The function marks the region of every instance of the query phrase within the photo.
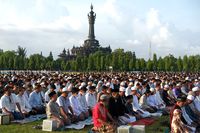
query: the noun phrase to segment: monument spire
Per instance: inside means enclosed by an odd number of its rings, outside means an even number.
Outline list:
[[[88,13],[89,27],[89,32],[88,39],[93,40],[95,39],[94,29],[94,25],[96,17],[96,13],[93,12],[93,6],[91,3],[90,9],[91,7],[91,11]]]

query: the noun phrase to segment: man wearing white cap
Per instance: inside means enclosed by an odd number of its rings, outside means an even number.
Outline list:
[[[161,88],[160,84],[156,84],[156,89],[155,87],[156,94],[155,92],[156,99],[158,103],[157,103],[159,107],[160,105],[161,110],[162,109],[166,107],[165,103],[161,97],[160,93],[161,89]]]
[[[119,97],[120,97],[123,104],[125,105],[126,101],[125,96],[125,87],[120,87],[119,90]]]
[[[128,85],[128,86],[125,91],[125,96],[127,96],[131,95],[131,87],[133,87],[133,82],[130,82]]]
[[[192,90],[195,94],[194,104],[197,110],[200,112],[200,88],[198,87],[194,87]]]
[[[141,109],[141,107],[140,107],[137,95],[137,88],[135,87],[133,87],[131,88],[132,92],[131,92],[133,96],[133,104],[132,102],[133,111],[134,111],[141,115],[143,118],[146,117],[150,116],[150,113]]]
[[[62,90],[62,92],[61,96],[58,97],[57,102],[60,108],[61,116],[63,117],[65,124],[66,125],[71,123],[72,122],[76,121],[77,117],[76,119],[72,108],[73,107],[71,107],[69,99],[68,94],[69,93],[67,88],[65,86]]]
[[[189,105],[193,105],[194,96],[190,95],[188,95],[187,98],[185,106],[186,113],[187,113],[191,120],[198,124],[200,124],[200,117],[198,113],[195,113],[198,111],[194,108],[190,108],[192,107]]]

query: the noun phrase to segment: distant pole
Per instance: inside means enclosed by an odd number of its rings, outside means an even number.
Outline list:
[[[149,58],[151,61],[152,57],[152,51],[151,46],[151,42],[150,40],[149,49]]]

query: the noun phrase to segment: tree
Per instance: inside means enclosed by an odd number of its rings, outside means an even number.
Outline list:
[[[17,52],[18,56],[20,56],[24,58],[26,57],[26,51],[27,53],[26,48],[22,48],[21,46],[18,46]]]
[[[188,71],[189,70],[188,65],[188,58],[186,54],[183,58],[183,69],[184,71]]]
[[[154,52],[153,57],[153,69],[154,71],[157,70],[157,56]]]
[[[183,63],[181,58],[180,55],[177,61],[177,67],[178,71],[182,71],[183,69]]]

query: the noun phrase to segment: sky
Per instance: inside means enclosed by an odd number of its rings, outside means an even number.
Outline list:
[[[200,0],[0,0],[0,49],[7,50],[16,50],[19,45],[26,48],[28,56],[32,54],[42,52],[44,56],[48,56],[51,50],[55,58],[64,49],[70,49],[74,46],[81,46],[88,35],[88,21],[87,14],[89,13],[91,4],[92,2],[96,14],[95,29],[95,35],[101,46],[106,46],[110,45],[113,50],[117,48],[122,48],[126,51],[136,51],[136,57],[148,59],[149,57],[149,48],[151,42],[151,51],[159,56],[165,56],[171,54],[177,57],[182,56],[186,54],[191,55],[200,54]]]

